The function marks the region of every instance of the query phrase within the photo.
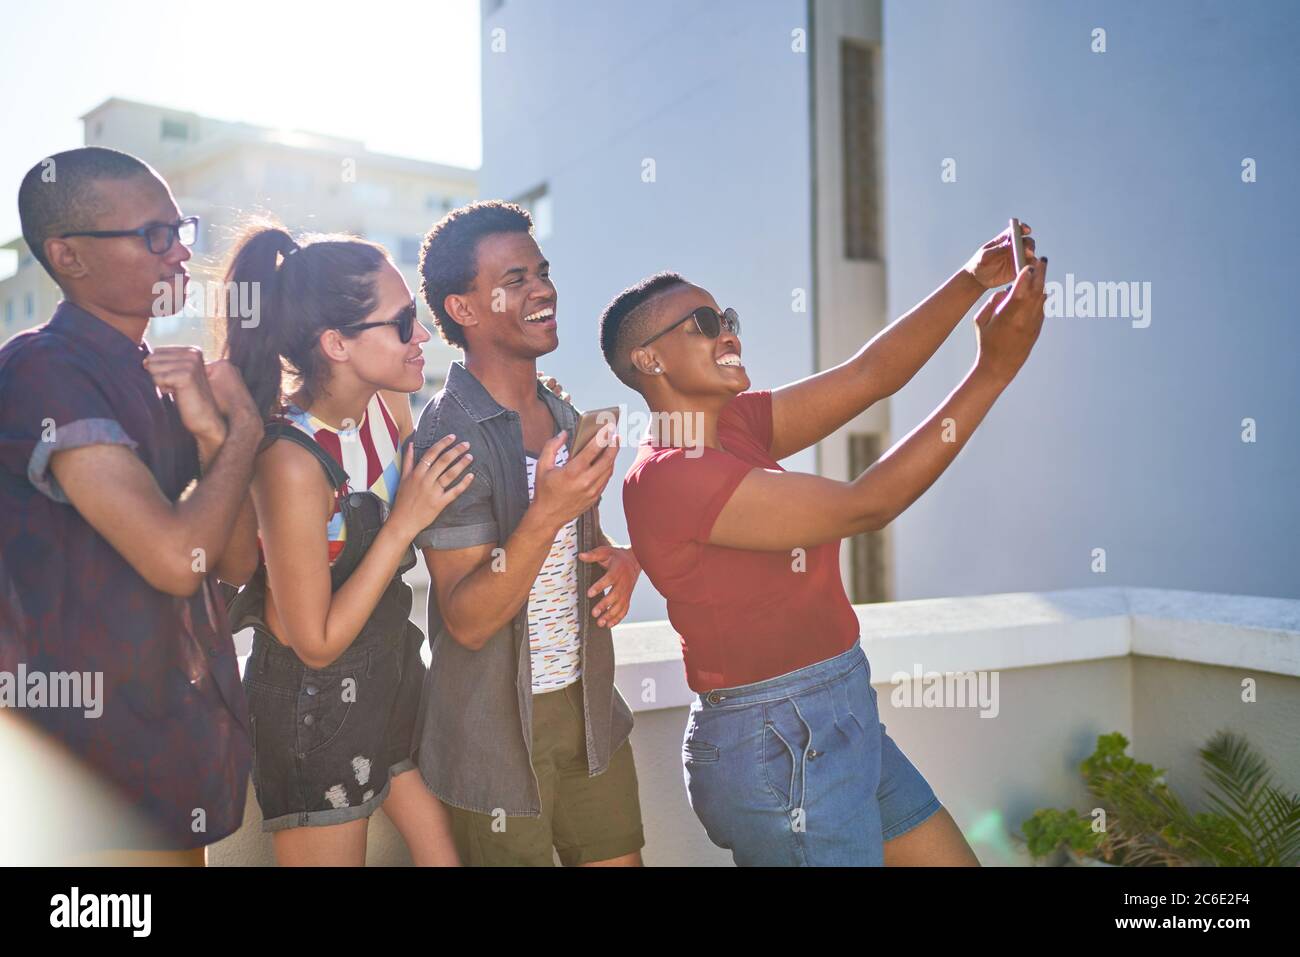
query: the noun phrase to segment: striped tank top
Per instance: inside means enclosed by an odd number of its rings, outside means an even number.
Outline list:
[[[341,465],[348,476],[347,488],[342,494],[352,491],[371,491],[391,508],[396,496],[400,473],[399,450],[399,429],[381,395],[377,392],[367,406],[360,422],[355,428],[337,430],[292,403],[288,403],[277,418],[293,425],[310,436],[333,458]],[[327,528],[330,564],[334,562],[344,547],[346,528],[337,498]]]

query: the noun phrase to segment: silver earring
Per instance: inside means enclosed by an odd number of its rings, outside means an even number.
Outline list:
[[[657,374],[662,372],[662,370],[660,366],[656,365],[653,371]]]

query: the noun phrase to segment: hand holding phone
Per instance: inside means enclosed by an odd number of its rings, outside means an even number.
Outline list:
[[[611,423],[617,424],[620,417],[620,407],[607,407],[600,409],[587,411],[582,414],[577,426],[570,455],[575,457],[583,448],[602,428]]]
[[[1024,240],[1021,223],[1017,218],[1010,218],[1010,227],[1015,273],[1017,277],[1026,264]]]

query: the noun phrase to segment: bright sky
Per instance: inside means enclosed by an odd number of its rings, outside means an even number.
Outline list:
[[[45,155],[83,144],[79,116],[112,95],[226,119],[361,139],[370,149],[474,168],[481,163],[479,0],[370,0],[363,2],[284,2],[280,0],[150,3],[133,0],[44,0],[40,3],[6,4],[0,38],[0,122],[4,146],[0,154],[0,243],[19,235],[16,192],[24,172]]]

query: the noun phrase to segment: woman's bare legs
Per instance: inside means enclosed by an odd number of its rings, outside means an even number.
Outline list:
[[[363,818],[335,825],[297,827],[273,832],[274,853],[278,866],[365,866],[368,820]]]
[[[426,786],[417,770],[411,769],[392,778],[389,795],[383,804],[384,811],[400,832],[411,853],[414,864],[418,866],[458,866],[460,862],[453,842],[449,815],[444,805]]]
[[[448,814],[440,801],[426,788],[416,771],[408,771],[392,778],[389,794],[382,806],[401,834],[411,852],[414,863],[421,866],[454,866],[459,863],[452,840]],[[365,866],[368,819],[359,819],[341,824],[318,827],[299,827],[274,832],[273,838],[276,861],[281,866]]]

